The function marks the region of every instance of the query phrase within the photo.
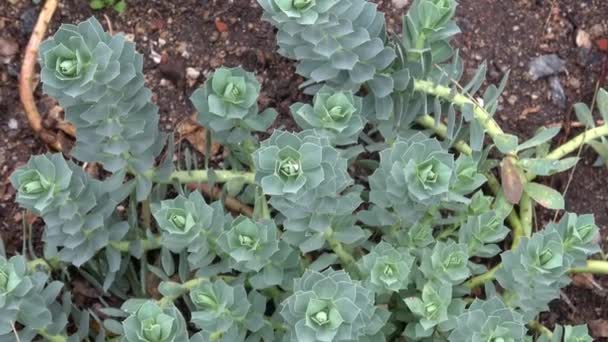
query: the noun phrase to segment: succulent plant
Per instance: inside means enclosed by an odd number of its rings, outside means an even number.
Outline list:
[[[420,269],[424,274],[427,279],[436,279],[442,282],[456,284],[460,284],[469,277],[471,273],[468,266],[468,262],[469,256],[466,244],[457,243],[452,240],[446,243],[438,241],[432,250],[425,249],[421,258],[421,264]]]
[[[291,106],[291,112],[296,122],[303,129],[316,129],[329,137],[330,141],[333,145],[346,145],[356,143],[359,135],[365,125],[366,121],[362,116],[362,98],[353,95],[351,91],[338,91],[324,85],[315,95],[312,106],[308,104],[301,103],[297,103]]]
[[[459,243],[468,245],[468,253],[472,256],[476,256],[488,258],[496,255],[500,253],[501,249],[496,243],[503,240],[509,232],[509,229],[505,227],[503,223],[504,219],[497,215],[497,213],[488,208],[481,215],[473,216],[469,216],[464,224],[460,227],[458,239]],[[474,210],[479,212],[482,210]]]
[[[161,232],[161,243],[173,252],[178,253],[188,248],[195,239],[199,238],[202,233],[212,225],[213,213],[213,208],[207,205],[200,192],[192,192],[186,197],[182,195],[170,200],[164,200],[159,204],[152,204],[152,212]]]
[[[77,25],[62,25],[54,36],[48,39],[40,46],[41,78],[44,92],[57,99],[65,111],[66,119],[76,126],[78,132],[77,143],[71,155],[82,161],[93,162],[101,162],[107,171],[114,172],[128,168],[141,175],[137,180],[141,188],[140,199],[146,195],[151,185],[142,174],[152,168],[155,160],[161,151],[164,140],[158,129],[159,116],[157,107],[151,103],[151,91],[144,86],[143,65],[143,56],[135,52],[135,46],[122,35],[112,36],[105,32],[99,22],[94,17]]]
[[[399,290],[406,289],[411,281],[409,276],[413,266],[414,258],[405,248],[394,248],[391,244],[384,242],[380,242],[366,255],[361,258],[358,264],[361,274],[368,278],[366,282],[377,293],[399,292]]]
[[[123,331],[122,341],[127,342],[169,342],[188,341],[188,335],[186,327],[186,323],[180,311],[172,305],[166,307],[162,307],[153,301],[146,301],[138,307],[136,311],[130,313],[123,323]],[[128,305],[126,303],[123,308]]]
[[[33,209],[40,208],[39,212],[47,225],[42,239],[49,245],[49,251],[60,248],[56,253],[61,260],[80,266],[113,241],[120,241],[128,229],[128,225],[114,214],[115,206],[124,198],[119,190],[124,174],[119,174],[103,182],[94,179],[74,163],[65,161],[60,154],[48,154],[32,157],[28,163],[16,171],[11,178],[14,187],[19,189],[17,197],[24,207]],[[44,190],[37,193],[31,192],[33,187]]]
[[[384,45],[385,33],[383,15],[377,11],[376,5],[364,0],[316,0],[312,1],[258,0],[264,11],[264,18],[278,28],[277,40],[280,54],[299,61],[296,72],[315,83],[324,82],[328,85],[347,90],[358,90],[362,84],[373,79],[377,71],[387,68],[396,57],[394,50]]]
[[[594,254],[600,251],[597,241],[599,232],[598,228],[592,215],[583,215],[579,216],[573,213],[566,213],[558,223],[550,223],[544,228],[550,230],[554,229],[558,232],[563,242],[564,250],[566,254],[566,258],[571,259],[567,262],[575,267],[583,266],[586,262],[587,256]]]
[[[452,290],[451,285],[445,284],[438,284],[430,282],[425,284],[422,290],[421,297],[408,297],[404,299],[406,304],[413,314],[419,317],[419,321],[415,325],[420,327],[424,330],[428,330],[448,320],[448,309],[452,299]]]
[[[51,291],[43,292],[49,276],[41,272],[33,272],[28,269],[27,260],[22,256],[14,256],[9,259],[0,254],[0,339],[5,340],[11,340],[13,333],[13,326],[16,322],[34,330],[44,328],[52,323],[52,318],[51,313],[48,308],[47,300],[53,301],[58,292]],[[58,282],[52,285],[60,290],[62,284]]]
[[[276,130],[268,140],[263,141],[261,146],[253,156],[256,169],[256,180],[261,186],[265,194],[280,196],[281,195],[297,195],[309,190],[317,188],[324,181],[325,177],[323,162],[324,148],[328,153],[332,153],[331,148],[326,141],[305,131],[297,134]]]
[[[67,200],[71,180],[72,172],[62,155],[58,154],[40,155],[31,157],[26,166],[18,169],[11,175],[10,179],[13,186],[17,191],[16,202],[22,206],[39,214],[41,214],[62,204]]]
[[[454,174],[454,158],[437,140],[425,137],[422,133],[418,133],[405,140],[399,139],[389,148],[380,153],[380,165],[370,177],[370,201],[382,208],[391,209],[401,218],[414,222],[423,214],[451,194],[450,189],[456,178]]]
[[[458,86],[464,65],[448,42],[457,32],[454,0],[414,0],[403,20],[403,32],[387,39],[382,15],[369,0],[259,0],[266,19],[276,26],[280,53],[298,61],[297,72],[306,78],[301,86],[314,99],[291,106],[292,115],[304,131],[291,133],[278,129],[258,144],[277,114],[272,108],[260,113],[257,101],[261,86],[254,75],[240,68],[219,68],[191,98],[208,136],[227,146],[223,160],[205,158],[205,167],[217,163],[223,170],[201,169],[192,154],[184,154],[186,170],[173,171],[173,142],[167,146],[164,161],[156,167],[165,140],[158,130],[158,114],[142,74],[143,58],[122,35],[109,36],[95,19],[63,27],[40,48],[43,89],[65,107],[65,118],[77,127],[77,142],[73,154],[80,161],[100,162],[109,173],[100,173],[103,181],[94,179],[83,167],[54,153],[35,157],[11,176],[18,204],[44,219],[43,258],[37,258],[25,220],[23,255],[8,259],[0,239],[0,341],[31,341],[74,342],[83,340],[157,342],[390,341],[529,341],[528,328],[546,333],[538,341],[591,340],[584,327],[557,326],[552,335],[534,320],[570,281],[570,272],[608,270],[608,262],[586,259],[598,250],[598,229],[591,216],[566,213],[563,218],[532,234],[534,204],[563,209],[563,196],[531,179],[567,170],[579,160],[564,157],[586,143],[604,156],[607,125],[596,127],[588,106],[575,105],[578,118],[590,127],[584,134],[550,152],[548,146],[560,129],[543,129],[522,144],[516,136],[504,133],[493,119],[504,84],[484,86],[485,63],[463,87]],[[77,267],[79,277],[113,299],[102,303],[124,302],[121,308],[99,307],[94,314],[71,303],[71,294],[52,275],[68,280]],[[601,90],[597,97],[599,114],[608,122],[608,92]],[[192,183],[207,183],[215,202],[207,202]],[[497,150],[483,144],[486,133]],[[237,210],[243,215],[236,218],[223,207]],[[501,263],[488,270],[495,257],[500,254]],[[99,322],[91,332],[91,317]],[[499,164],[501,180],[494,179]]]
[[[223,143],[236,144],[249,137],[252,131],[265,131],[273,122],[277,114],[275,110],[268,109],[259,114],[257,100],[261,87],[254,74],[247,72],[241,68],[218,68],[209,78],[202,87],[196,90],[190,98],[198,113],[197,120],[204,126],[209,128],[214,134],[214,138]]]
[[[449,341],[471,341],[475,342],[488,341],[523,341],[525,337],[524,323],[522,315],[510,308],[501,300],[496,297],[485,301],[477,299],[471,304],[467,310],[457,318],[457,323],[455,328],[449,335]]]
[[[290,327],[287,337],[287,341],[329,341],[360,340],[366,337],[379,341],[384,340],[383,335],[378,333],[388,318],[388,312],[374,306],[374,295],[372,291],[366,289],[358,282],[354,281],[343,271],[336,271],[329,269],[321,273],[307,270],[301,278],[295,280],[293,294],[285,300],[281,308],[281,315]]]
[[[559,297],[559,289],[569,283],[569,279],[566,275],[569,268],[570,258],[566,257],[564,246],[559,233],[552,229],[546,229],[533,234],[531,238],[524,238],[515,250],[503,252],[501,256],[503,266],[496,272],[496,279],[503,288],[513,291],[511,301],[522,309],[525,318],[530,319],[539,312],[547,308],[548,303],[553,299]]]
[[[272,256],[279,251],[278,229],[272,220],[262,220],[255,222],[245,216],[240,216],[234,220],[230,229],[224,232],[218,239],[218,244],[223,251],[229,255],[233,259],[235,263],[232,267],[246,271],[253,271],[258,272],[271,261]]]

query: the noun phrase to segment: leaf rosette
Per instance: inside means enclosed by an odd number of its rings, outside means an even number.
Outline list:
[[[48,299],[54,300],[53,291],[48,291],[47,298],[43,294],[48,277],[47,275],[41,272],[31,272],[28,268],[26,259],[22,256],[14,256],[9,259],[0,254],[0,340],[11,340],[14,336],[13,325],[17,322],[25,326],[27,330],[41,329],[52,323],[52,318],[51,313],[48,308]],[[57,287],[58,283],[53,285],[59,291],[62,287]]]
[[[143,65],[143,56],[135,51],[134,43],[127,41],[124,35],[118,34],[113,36],[104,31],[100,23],[93,17],[77,25],[62,25],[54,35],[41,44],[39,57],[42,68],[41,77],[44,92],[57,99],[59,103],[65,110],[65,118],[77,128],[77,142],[71,154],[79,160],[89,162],[101,162],[106,170],[114,173],[127,167],[141,174],[153,167],[156,157],[160,154],[164,140],[158,129],[158,109],[151,101],[151,91],[144,86]],[[146,182],[138,177],[137,182]]]
[[[214,211],[212,207],[207,204],[199,191],[193,191],[186,197],[182,195],[170,200],[165,200],[157,204],[152,204],[152,212],[155,219],[161,232],[161,244],[174,252],[179,253],[189,247],[195,239],[199,238],[202,231],[212,226],[213,215]]]
[[[38,214],[42,214],[47,211],[55,208],[65,202],[69,193],[72,171],[61,154],[52,154],[32,156],[26,165],[17,169],[11,176],[10,179],[13,186],[17,191],[16,202],[25,208],[32,210]]]
[[[573,213],[567,213],[556,223],[551,222],[544,229],[554,229],[559,233],[563,242],[564,249],[566,256],[570,261],[572,267],[580,267],[586,264],[587,257],[600,251],[598,243],[598,238],[599,230],[595,222],[593,215],[577,215]]]
[[[501,254],[502,265],[496,273],[496,279],[503,288],[511,291],[512,295],[511,302],[518,306],[523,311],[525,319],[531,319],[540,312],[548,308],[548,303],[552,300],[559,297],[559,289],[571,281],[567,276],[570,261],[565,254],[564,246],[559,233],[552,229],[548,230],[544,229],[533,234],[531,238],[523,238],[515,250],[506,251]]]
[[[273,0],[258,0],[264,11],[263,18],[278,28],[277,39],[280,53],[285,56],[300,61],[295,72],[312,81],[306,84],[317,83],[325,83],[336,88],[357,91],[362,84],[375,78],[376,73],[388,67],[396,57],[395,51],[384,44],[385,34],[383,14],[377,11],[377,5],[364,0]],[[290,11],[295,14],[301,13],[301,17],[288,16],[277,4],[282,2],[284,10],[296,3],[308,2],[311,6],[302,6],[303,11]],[[391,92],[393,86],[392,82],[382,84],[383,92]]]
[[[312,25],[328,21],[328,11],[341,0],[258,0],[259,4],[265,9],[264,18],[278,24],[286,22],[293,22],[302,25]]]
[[[374,306],[374,293],[363,287],[358,281],[353,281],[346,272],[329,269],[321,273],[315,271],[307,270],[301,278],[295,280],[293,294],[284,301],[280,312],[286,324],[290,326],[287,337],[287,341],[325,341],[364,340],[368,338],[378,341],[384,341],[384,335],[379,332],[388,318],[388,312]]]
[[[197,119],[200,124],[212,130],[215,136],[220,142],[234,144],[239,143],[250,136],[250,131],[265,131],[275,119],[277,114],[275,110],[268,109],[258,114],[257,100],[261,87],[254,74],[246,71],[241,68],[222,68],[216,70],[205,83],[205,84],[194,92],[190,98],[198,113]]]
[[[447,243],[440,241],[437,242],[432,250],[425,249],[421,258],[421,264],[420,269],[424,274],[427,279],[437,279],[443,282],[454,284],[460,284],[469,277],[471,273],[468,264],[469,254],[468,256],[467,245],[454,242],[453,240],[449,240]]]
[[[438,325],[448,320],[448,310],[452,300],[452,286],[444,283],[441,284],[430,282],[423,286],[421,297],[408,297],[404,299],[407,306],[415,316],[419,318],[419,322],[409,324],[405,332],[414,331],[414,336],[423,334]]]
[[[213,282],[205,282],[193,289],[190,293],[190,297],[196,308],[192,313],[192,321],[201,328],[213,332],[225,332],[234,324],[235,320],[243,319],[249,310],[250,304],[247,300],[247,294],[243,285],[235,286],[231,286],[220,280]]]
[[[380,294],[384,293],[397,292],[402,289],[406,289],[410,281],[410,274],[414,261],[414,257],[404,248],[395,248],[390,244],[385,242],[381,242],[373,247],[369,254],[362,257],[358,263],[358,267],[362,275],[366,276],[368,279],[366,283],[369,283],[376,293]]]
[[[370,201],[382,208],[391,208],[402,217],[415,221],[419,214],[424,212],[431,206],[438,204],[441,199],[450,193],[450,185],[452,181],[454,165],[453,156],[435,139],[428,138],[421,133],[418,133],[406,140],[399,139],[389,148],[380,153],[380,166],[370,177]]]
[[[135,311],[130,314],[123,322],[123,332],[122,341],[127,342],[175,342],[188,341],[187,325],[180,311],[172,305],[166,307],[162,307],[154,301],[146,301]]]
[[[64,160],[60,153],[32,157],[27,165],[15,171],[11,178],[13,184],[19,191],[18,198],[22,198],[20,203],[23,207],[36,210],[36,205],[44,210],[35,212],[41,215],[46,225],[42,239],[47,244],[49,253],[53,251],[59,259],[78,266],[87,261],[112,241],[120,241],[128,229],[128,225],[115,216],[115,207],[125,196],[124,192],[119,191],[125,173],[118,173],[104,181],[94,179],[73,162]],[[39,193],[32,193],[31,188],[41,189]]]
[[[361,132],[366,122],[361,114],[362,106],[362,99],[349,91],[339,91],[327,86],[323,86],[315,95],[313,101],[313,105],[300,103],[297,103],[291,106],[291,112],[297,124],[303,129],[316,129],[328,135],[330,142],[334,145],[346,145],[356,143],[360,132]]]
[[[307,131],[296,133],[275,130],[268,140],[263,141],[260,148],[254,152],[253,158],[256,171],[256,180],[265,194],[278,196],[285,195],[297,195],[320,186],[325,179],[324,160],[331,157],[329,153],[336,153],[327,142]]]
[[[474,342],[491,341],[525,341],[525,334],[523,316],[507,306],[504,303],[501,299],[495,297],[488,300],[482,300],[476,299],[465,312],[458,317],[455,327],[448,337],[449,341],[470,341]]]
[[[232,258],[235,263],[235,268],[245,271],[253,271],[258,272],[271,261],[272,256],[279,251],[278,229],[273,220],[262,220],[255,222],[244,216],[240,216],[234,220],[230,229],[226,231],[219,237],[218,242],[219,247]]]

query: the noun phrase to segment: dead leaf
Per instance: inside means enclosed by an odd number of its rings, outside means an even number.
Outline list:
[[[196,114],[191,117],[185,119],[180,122],[177,126],[177,132],[179,135],[179,139],[185,139],[201,154],[205,155],[207,142],[206,139],[206,129],[202,126],[198,124],[194,118]],[[220,147],[219,143],[213,142],[211,146],[211,156],[215,156],[219,153]]]
[[[573,284],[573,285],[584,288],[589,289],[598,290],[602,290],[603,292],[603,289],[600,284],[597,283],[594,279],[593,274],[589,273],[579,273],[572,276]]]
[[[523,183],[519,171],[517,167],[513,161],[513,157],[507,156],[502,160],[501,165],[501,182],[503,186],[503,190],[506,198],[509,203],[513,204],[517,204],[520,200],[523,193]]]
[[[222,33],[224,32],[228,32],[229,29],[227,24],[222,21],[221,19],[217,18],[215,20],[215,25],[217,30]]]
[[[593,336],[597,338],[598,337],[608,337],[608,320],[599,319],[597,320],[593,320],[588,322],[588,325],[590,329]]]

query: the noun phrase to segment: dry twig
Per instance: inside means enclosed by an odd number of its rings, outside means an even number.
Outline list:
[[[22,104],[29,123],[34,132],[48,145],[55,150],[62,150],[62,145],[54,134],[43,127],[41,117],[36,106],[34,98],[33,79],[34,70],[36,63],[39,45],[44,37],[49,23],[57,7],[58,0],[47,0],[39,15],[38,19],[25,51],[19,81],[19,91]]]

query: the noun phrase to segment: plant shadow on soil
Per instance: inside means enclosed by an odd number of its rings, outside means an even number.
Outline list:
[[[488,60],[488,82],[498,83],[506,70],[511,70],[511,76],[497,113],[497,120],[506,131],[524,138],[530,137],[538,127],[545,125],[567,125],[556,140],[563,141],[581,132],[580,128],[568,129],[568,123],[575,117],[569,108],[576,102],[590,103],[606,56],[594,47],[589,53],[576,46],[577,31],[584,30],[590,34],[592,41],[608,37],[608,2],[600,0],[462,0],[458,10],[457,20],[463,32],[455,41],[465,63],[465,80],[473,74],[477,65],[484,60]],[[111,22],[113,29],[131,35],[145,58],[145,76],[160,110],[162,130],[171,130],[194,111],[187,98],[213,69],[222,65],[243,67],[256,73],[262,85],[260,107],[276,107],[280,114],[272,128],[297,129],[289,114],[289,107],[292,103],[309,99],[297,89],[304,79],[295,74],[294,63],[277,55],[273,27],[260,20],[261,10],[254,0],[130,0],[126,11],[122,16],[110,10],[93,13],[85,0],[66,0],[62,2],[50,25],[51,33],[62,23],[76,23],[94,14],[106,25]],[[0,233],[10,254],[20,250],[22,213],[14,204],[14,191],[7,178],[16,167],[26,162],[30,155],[44,153],[46,149],[32,133],[25,121],[17,90],[17,76],[23,51],[39,10],[30,0],[18,0],[0,5],[0,37],[19,45],[19,51],[0,67],[0,222]],[[608,168],[592,167],[595,157],[592,152],[585,149],[568,188],[566,197],[567,209],[579,213],[593,213],[602,231],[604,251],[608,251],[605,241],[608,234]],[[563,291],[563,298],[552,303],[550,312],[542,315],[544,324],[579,324],[608,318],[608,302],[604,288],[608,286],[608,277],[596,276],[594,285],[580,280]],[[567,62],[568,72],[559,76],[567,97],[566,110],[552,103],[549,96],[549,83],[545,80],[533,81],[526,75],[530,58],[555,52]],[[376,0],[382,11],[386,12],[389,31],[400,32],[401,17],[405,10],[396,8],[390,0]],[[569,173],[542,180],[563,192],[569,182]],[[55,104],[41,93],[38,86],[37,95],[39,109],[44,116]],[[554,217],[552,212],[537,209],[536,222],[540,228]],[[37,222],[36,246],[40,247],[39,240],[41,223]],[[201,73],[196,79],[196,72],[186,74],[186,68],[192,68]],[[52,120],[44,121],[52,127]],[[608,87],[606,79],[600,81]]]

